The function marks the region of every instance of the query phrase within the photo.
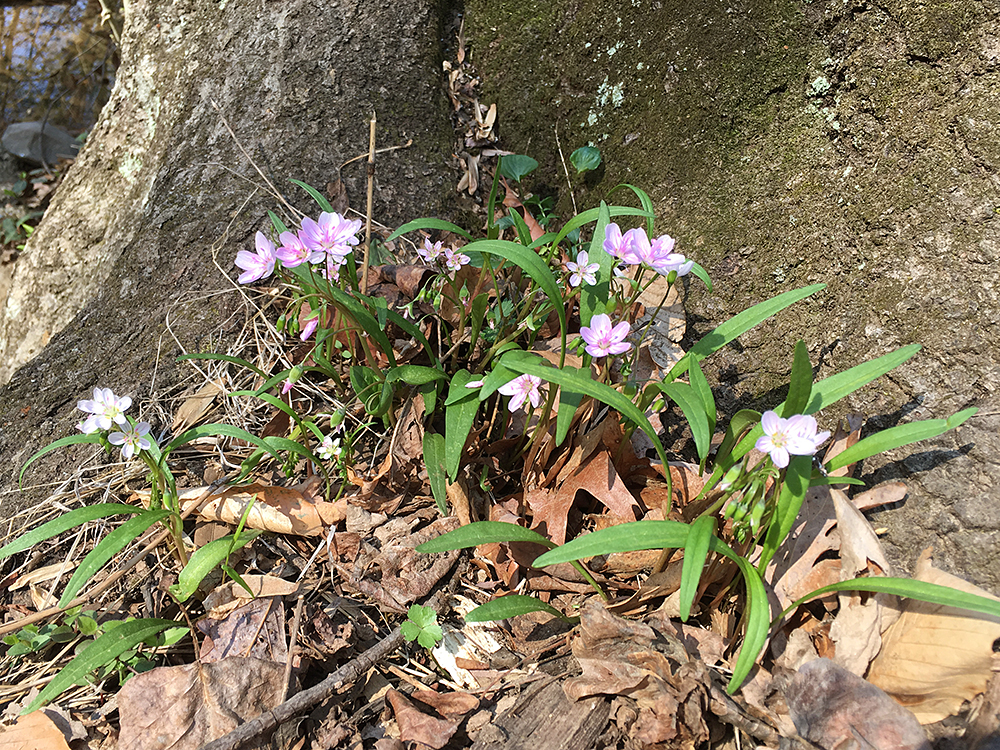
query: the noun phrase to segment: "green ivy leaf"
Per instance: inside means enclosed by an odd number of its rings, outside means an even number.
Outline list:
[[[595,170],[601,165],[601,155],[599,149],[591,146],[584,146],[575,150],[570,156],[570,161],[576,169],[578,173]]]
[[[410,607],[407,616],[407,620],[402,623],[400,627],[403,637],[409,642],[416,640],[422,648],[430,649],[443,639],[443,630],[437,622],[436,612],[430,607],[415,604]]]
[[[499,173],[503,176],[518,182],[525,176],[536,169],[540,164],[534,159],[525,155],[509,155],[500,157]]]

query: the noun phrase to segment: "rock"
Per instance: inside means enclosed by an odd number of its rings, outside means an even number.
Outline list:
[[[66,131],[52,124],[39,122],[21,122],[10,125],[2,135],[2,145],[10,153],[37,164],[55,164],[59,159],[74,158],[80,147],[80,143]]]

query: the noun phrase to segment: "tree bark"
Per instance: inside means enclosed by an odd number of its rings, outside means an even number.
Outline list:
[[[0,391],[0,488],[12,493],[20,465],[41,446],[72,431],[74,403],[99,385],[143,402],[178,376],[172,360],[183,350],[219,345],[243,325],[242,303],[236,290],[233,258],[238,250],[252,248],[254,231],[269,227],[265,211],[281,206],[244,154],[244,149],[287,200],[308,214],[319,213],[313,201],[286,180],[296,177],[321,189],[341,175],[354,204],[364,210],[365,161],[359,160],[339,171],[344,162],[367,151],[369,117],[377,111],[379,146],[413,145],[378,156],[374,218],[390,226],[422,215],[447,213],[456,179],[448,164],[453,138],[448,105],[440,82],[439,7],[428,0],[397,5],[341,0],[183,0],[140,0],[128,4],[120,69],[113,96],[18,264],[12,292],[0,318],[0,375],[11,382]],[[7,517],[38,494],[0,495],[0,514]],[[33,476],[56,479],[43,464]]]

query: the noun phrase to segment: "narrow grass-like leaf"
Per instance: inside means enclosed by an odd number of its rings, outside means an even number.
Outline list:
[[[726,691],[733,695],[739,688],[752,669],[767,640],[770,624],[770,605],[763,582],[752,565],[744,558],[738,555],[724,543],[714,537],[711,539],[712,550],[727,557],[735,562],[739,568],[746,586],[746,607],[744,613],[745,629],[744,638]]]
[[[559,398],[559,405],[556,420],[556,431],[555,435],[556,445],[561,445],[567,436],[568,432],[578,408],[584,397],[584,394],[574,392],[560,387]]]
[[[533,612],[545,612],[553,615],[564,621],[573,622],[580,618],[568,618],[553,607],[531,596],[510,594],[492,600],[474,609],[464,616],[465,622],[478,622],[502,620]]]
[[[912,443],[938,436],[962,424],[977,412],[975,407],[959,412],[947,419],[936,419],[919,421],[896,426],[866,437],[833,458],[825,465],[827,471],[835,470],[880,453]]]
[[[685,546],[690,527],[686,524],[674,521],[658,521],[648,520],[617,525],[581,536],[543,554],[533,562],[533,567],[542,567],[565,562],[569,562],[611,553],[653,549],[676,548]]]
[[[284,232],[288,231],[288,227],[284,223],[280,217],[272,211],[268,209],[267,213],[277,234],[279,235]]]
[[[815,590],[794,602],[775,619],[772,625],[776,625],[791,612],[802,604],[818,596],[837,591],[861,591],[873,593],[885,593],[918,600],[934,604],[959,608],[1000,618],[1000,602],[985,597],[937,584],[910,579],[887,577],[864,577],[835,583]]]
[[[788,466],[775,509],[762,545],[762,554],[757,569],[763,572],[777,550],[790,532],[798,515],[809,487],[812,471],[812,456],[792,456]]]
[[[581,288],[580,301],[580,318],[582,326],[589,326],[593,315],[604,312],[611,295],[611,282],[615,262],[611,255],[603,250],[603,244],[607,226],[610,222],[610,213],[606,203],[602,200],[598,210],[598,217],[588,255],[588,263],[597,263],[599,267],[597,274],[597,283],[593,285],[583,284]]]
[[[845,485],[851,485],[864,486],[866,482],[857,478],[845,476],[825,476],[814,473],[810,481],[810,487]]]
[[[94,575],[98,572],[120,551],[154,524],[170,516],[170,510],[163,509],[142,512],[125,521],[122,525],[108,533],[83,560],[74,572],[59,602],[59,607],[65,607]]]
[[[248,369],[265,379],[269,376],[262,370],[246,360],[241,358],[229,355],[214,353],[189,353],[177,357],[175,361],[192,360],[211,360],[224,361],[239,365]]]
[[[19,486],[23,478],[24,474],[29,466],[39,458],[59,448],[76,444],[101,444],[101,434],[95,433],[90,434],[80,434],[67,436],[56,440],[38,451],[27,460],[22,467],[19,476]]]
[[[79,525],[95,520],[121,514],[137,514],[141,509],[135,506],[113,503],[103,503],[90,506],[82,507],[64,514],[24,534],[0,549],[0,560],[17,553],[23,551]]]
[[[803,413],[808,403],[812,388],[812,368],[805,343],[800,338],[795,346],[788,393],[781,416],[786,418]]]
[[[632,191],[638,199],[643,210],[649,213],[646,224],[647,235],[652,239],[654,232],[654,207],[651,199],[648,194],[642,189],[627,183],[621,183],[611,190],[608,195],[610,196],[620,189],[626,188]]]
[[[501,361],[504,366],[512,370],[537,376],[544,380],[592,397],[612,407],[624,417],[632,421],[642,429],[653,443],[666,471],[668,464],[667,456],[657,433],[646,417],[631,400],[620,392],[603,383],[593,380],[588,372],[579,369],[566,367],[560,369],[553,367],[540,357],[529,353],[512,351],[504,355]]]
[[[708,553],[711,539],[715,535],[716,519],[714,515],[705,515],[697,518],[691,523],[684,550],[679,595],[679,613],[682,621],[686,622],[690,615]]]
[[[446,474],[452,482],[456,481],[465,444],[473,426],[480,403],[477,392],[465,387],[474,377],[465,369],[457,371],[450,382],[448,402],[445,408],[444,466]]]
[[[472,235],[460,227],[450,222],[439,219],[431,218],[421,218],[406,223],[393,232],[385,241],[389,242],[397,238],[406,233],[422,229],[434,229],[453,233],[470,240]]]
[[[510,208],[509,215],[512,221],[518,236],[519,243],[526,247],[530,247],[532,243],[531,232],[525,220],[522,216],[520,212],[513,208]]]
[[[704,461],[708,454],[712,435],[704,404],[702,400],[690,385],[674,381],[667,383],[656,383],[655,385],[680,408],[691,430],[700,462]]]
[[[741,409],[732,418],[717,452],[716,467],[726,471],[737,459],[730,455],[743,434],[749,429],[759,425],[762,416],[760,412],[748,409]]]
[[[550,268],[536,252],[514,242],[498,240],[479,240],[469,244],[465,248],[493,255],[506,259],[516,264],[528,274],[555,305],[555,310],[559,320],[563,348],[565,345],[567,327],[565,306],[558,302],[562,296],[561,290]]]
[[[220,565],[233,552],[245,546],[263,532],[255,530],[240,534],[240,538],[236,539],[233,533],[208,543],[194,552],[178,576],[178,583],[168,587],[170,591],[179,601],[183,602],[190,598],[197,590],[205,576]]]
[[[228,397],[236,397],[247,396],[257,398],[265,402],[281,411],[290,417],[299,428],[303,430],[302,420],[298,413],[285,402],[269,393],[244,390],[231,392]]]
[[[704,359],[752,328],[775,315],[787,307],[825,288],[827,284],[816,284],[789,291],[751,307],[727,320],[696,343],[688,353],[691,358]],[[681,359],[671,372],[671,375],[678,376],[686,370],[688,365],[688,357]]]
[[[49,682],[19,715],[24,715],[36,710],[59,696],[63,691],[83,681],[91,672],[112,662],[120,655],[168,628],[180,627],[173,620],[157,619],[143,619],[123,623],[100,636],[86,646]]]
[[[327,199],[317,190],[306,183],[296,179],[290,179],[291,182],[301,188],[310,195],[319,206],[323,212],[334,212],[334,209]]]
[[[470,341],[469,345],[471,349],[475,348],[485,319],[485,315],[489,304],[489,296],[485,291],[476,296],[472,303],[469,316],[470,324]]]
[[[416,546],[416,550],[423,553],[437,553],[468,548],[490,543],[499,543],[517,541],[538,543],[550,548],[555,546],[553,542],[533,530],[511,523],[491,521],[482,521],[468,524]],[[577,558],[566,558],[566,562]]]
[[[389,322],[397,326],[421,344],[434,366],[440,367],[440,361],[432,346],[419,328],[413,322],[406,319],[394,310],[388,309],[386,314]]]
[[[692,359],[688,371],[688,377],[691,388],[701,403],[708,421],[709,435],[714,434],[717,416],[717,409],[712,391],[697,359]]]
[[[707,272],[701,265],[696,262],[693,262],[691,273],[700,279],[705,284],[708,291],[713,292],[713,285]]]
[[[445,454],[445,436],[425,430],[423,441],[423,447],[424,459],[428,474],[428,478],[433,497],[442,516],[447,516],[447,480],[444,466]]]
[[[811,414],[829,406],[899,366],[914,356],[922,348],[917,343],[900,348],[887,354],[831,376],[815,383],[812,388],[809,404],[802,413]],[[733,460],[739,460],[752,448],[755,442],[764,432],[759,424],[743,438],[733,451]],[[783,410],[783,402],[774,410],[779,412]]]
[[[184,432],[169,442],[162,450],[164,457],[168,455],[172,450],[202,437],[213,436],[224,436],[243,440],[263,450],[279,460],[281,456],[275,451],[262,439],[238,427],[219,423],[212,423],[194,427]]]
[[[417,365],[400,365],[390,370],[386,375],[386,383],[402,381],[412,385],[421,385],[435,381],[447,380],[447,376],[442,371],[435,368]]]
[[[496,362],[492,370],[484,379],[484,383],[479,392],[479,399],[482,401],[488,398],[501,387],[512,380],[517,377],[518,373],[509,369],[500,362]]]
[[[599,215],[599,208],[592,208],[579,213],[567,222],[558,233],[553,243],[555,245],[562,241],[570,232],[588,223],[596,221]],[[612,218],[619,216],[635,216],[644,217],[652,221],[656,215],[650,210],[646,210],[620,206],[609,206],[609,213]]]

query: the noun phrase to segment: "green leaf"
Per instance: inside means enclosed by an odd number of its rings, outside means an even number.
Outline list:
[[[599,149],[591,146],[584,146],[574,150],[570,156],[570,161],[573,165],[578,173],[595,170],[601,165],[601,155]]]
[[[456,481],[465,445],[474,423],[480,404],[477,392],[464,386],[474,378],[468,371],[463,369],[455,373],[451,380],[445,413],[444,469],[451,482]]]
[[[400,625],[401,632],[406,640],[411,642],[416,639],[422,647],[429,649],[434,647],[443,637],[443,632],[437,621],[436,612],[430,607],[413,604],[408,611],[407,620]]]
[[[692,358],[688,371],[688,378],[691,387],[701,404],[708,421],[709,435],[714,434],[717,416],[717,409],[711,388],[697,360]]]
[[[534,159],[525,155],[506,155],[499,158],[499,171],[501,175],[518,182],[526,175],[535,170],[540,164]]]
[[[170,516],[170,511],[163,509],[142,512],[126,521],[122,525],[108,533],[104,538],[84,559],[74,572],[59,602],[59,607],[65,607],[97,572],[120,551],[154,524]]]
[[[135,506],[113,503],[103,503],[77,509],[62,515],[24,534],[0,549],[0,560],[12,555],[30,548],[41,542],[45,541],[75,527],[87,522],[120,514],[137,514],[141,509]]]
[[[581,325],[589,326],[593,315],[604,312],[611,295],[611,280],[613,275],[614,261],[611,255],[603,250],[603,243],[607,226],[610,221],[610,212],[606,203],[602,201],[598,210],[597,222],[588,255],[588,262],[593,263],[598,263],[600,267],[597,273],[597,283],[593,285],[582,284],[580,302],[580,313]]]
[[[805,343],[800,339],[795,346],[793,364],[791,372],[789,390],[781,416],[787,418],[797,414],[802,414],[808,403],[812,388],[812,368]]]
[[[59,696],[62,692],[76,684],[80,683],[94,670],[112,663],[120,655],[161,631],[179,626],[174,621],[162,619],[145,619],[123,623],[86,645],[73,660],[48,683],[20,715],[31,713]]]
[[[690,385],[674,381],[667,383],[658,382],[655,385],[680,408],[690,427],[700,461],[704,461],[708,454],[712,435],[703,401]]]
[[[502,620],[533,612],[545,612],[565,621],[575,621],[580,618],[568,618],[553,607],[533,597],[524,595],[509,594],[492,600],[470,611],[464,618],[466,622],[480,622]]]
[[[410,385],[423,385],[435,381],[447,380],[447,376],[442,371],[435,368],[417,365],[411,365],[407,364],[398,366],[390,369],[385,378],[387,383],[402,381]]]
[[[424,218],[411,221],[401,226],[390,235],[385,241],[389,242],[408,232],[424,229],[434,229],[453,233],[470,240],[472,237],[470,233],[458,226],[450,222],[439,219],[431,218]]]
[[[557,245],[572,231],[586,224],[597,220],[599,216],[599,208],[592,208],[579,213],[567,222],[558,233],[552,244]],[[655,214],[651,210],[638,209],[619,206],[610,206],[608,210],[612,218],[619,216],[637,216],[647,218],[650,222],[655,218]],[[603,236],[600,241],[603,243]]]
[[[436,553],[473,547],[483,544],[517,541],[538,543],[550,548],[555,547],[554,543],[537,532],[511,523],[488,521],[481,521],[468,524],[416,546],[416,550],[422,553]]]
[[[578,408],[584,397],[584,394],[574,392],[560,387],[559,398],[559,406],[556,421],[556,433],[555,435],[556,445],[561,445],[567,436],[568,432]]]
[[[738,555],[717,538],[712,538],[712,550],[727,557],[735,562],[739,568],[746,586],[747,604],[744,613],[744,620],[746,624],[744,639],[739,652],[727,690],[728,694],[734,694],[751,671],[766,643],[770,625],[769,602],[763,582],[752,565],[744,558]]]
[[[191,353],[178,356],[175,361],[194,360],[208,360],[225,361],[245,367],[266,380],[268,375],[262,370],[246,360],[241,358],[229,355],[214,353]]]
[[[760,412],[748,409],[742,409],[733,416],[727,429],[716,455],[716,468],[724,471],[729,469],[737,459],[730,455],[737,442],[745,431],[759,425],[762,416]]]
[[[831,376],[814,384],[812,388],[809,404],[802,413],[812,414],[831,405],[907,361],[921,349],[920,345],[914,344],[899,349]],[[755,442],[764,432],[759,424],[743,438],[733,451],[733,460],[739,460],[752,448]],[[774,411],[781,412],[785,404],[780,404]]]
[[[103,433],[85,434],[71,435],[57,440],[37,452],[27,460],[21,469],[19,476],[19,486],[28,467],[39,458],[48,453],[62,447],[77,444],[101,444],[103,437]]]
[[[787,307],[825,288],[827,284],[815,284],[803,288],[789,291],[753,306],[729,319],[697,342],[688,353],[691,358],[704,359],[752,328],[775,315]],[[675,377],[683,373],[689,364],[688,357],[681,359],[670,373]]]
[[[788,466],[774,512],[769,524],[762,546],[762,554],[757,569],[763,572],[774,555],[791,530],[799,513],[810,483],[812,471],[812,456],[792,456]]]
[[[880,453],[919,441],[936,437],[962,424],[978,411],[974,407],[959,412],[947,419],[924,420],[897,426],[879,432],[863,439],[832,458],[825,466],[828,472],[835,470]]]
[[[654,234],[654,217],[655,215],[653,202],[647,193],[642,189],[627,183],[621,183],[611,190],[608,195],[609,197],[620,189],[630,189],[639,201],[642,209],[648,213],[646,224],[647,235],[652,238]]]
[[[716,519],[713,515],[705,515],[697,518],[690,525],[690,530],[685,544],[679,593],[679,613],[682,621],[686,622],[690,615],[708,553],[711,539],[715,535]]]
[[[653,549],[676,548],[685,546],[690,527],[686,524],[674,521],[653,521],[649,520],[622,524],[586,534],[547,552],[534,560],[533,567],[541,567],[619,552]]]
[[[479,337],[489,303],[489,297],[487,293],[483,292],[476,297],[472,303],[469,317],[470,327],[470,348],[474,349]]]
[[[546,381],[592,397],[612,407],[624,417],[634,422],[644,431],[653,443],[666,471],[668,459],[656,431],[646,417],[630,399],[620,392],[603,383],[593,380],[587,371],[566,367],[559,369],[551,366],[541,358],[533,354],[512,351],[504,355],[501,362],[508,369],[537,376]]]
[[[327,199],[317,190],[311,186],[297,179],[290,179],[289,181],[303,189],[313,198],[320,207],[323,212],[334,212],[333,208]]]
[[[170,586],[170,591],[179,601],[184,602],[196,592],[204,577],[221,564],[233,552],[249,543],[263,532],[254,530],[241,534],[239,540],[232,534],[223,537],[207,544],[195,551],[179,575],[177,584]]]
[[[424,432],[423,445],[424,458],[433,497],[442,516],[447,516],[447,480],[444,465],[446,447],[444,435],[428,431]]]
[[[267,213],[277,234],[279,235],[284,232],[289,231],[288,228],[280,218],[272,211],[268,209]]]
[[[560,303],[562,296],[561,290],[549,266],[541,259],[537,253],[514,242],[498,240],[480,240],[466,245],[466,251],[473,250],[498,256],[514,263],[524,270],[536,283],[555,305],[555,310],[559,320],[563,349],[565,348],[567,324],[565,306]]]
[[[792,603],[775,619],[773,625],[777,623],[800,605],[818,596],[837,591],[861,591],[875,593],[886,593],[935,604],[964,609],[1000,618],[1000,602],[992,599],[941,585],[909,579],[888,577],[867,577],[839,582],[817,589]]]

